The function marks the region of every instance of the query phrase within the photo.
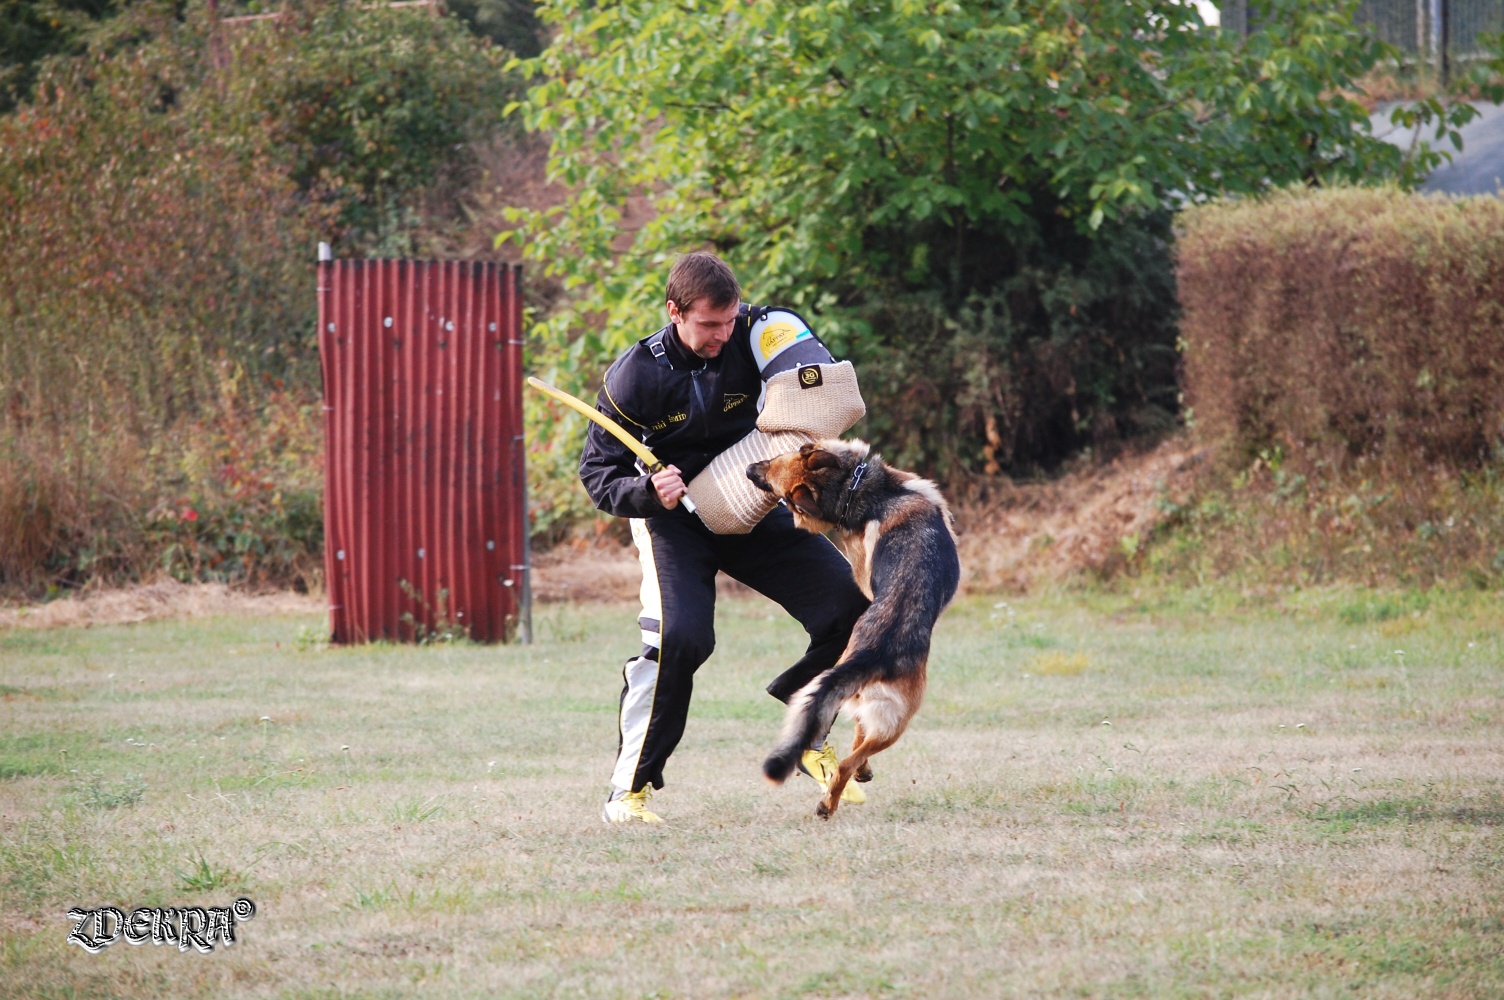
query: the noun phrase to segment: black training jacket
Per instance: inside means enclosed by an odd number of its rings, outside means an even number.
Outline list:
[[[672,324],[631,346],[607,370],[596,403],[598,409],[643,441],[664,464],[677,466],[687,484],[717,456],[755,429],[763,383],[751,348],[749,307],[743,305],[733,335],[717,358],[706,361],[683,346]],[[580,465],[580,478],[597,508],[620,517],[651,517],[666,514],[643,466],[630,450],[599,426],[591,423]]]

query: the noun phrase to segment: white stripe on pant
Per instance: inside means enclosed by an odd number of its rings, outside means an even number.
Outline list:
[[[623,670],[625,686],[619,717],[620,748],[612,779],[614,788],[633,791],[632,784],[643,749],[652,712],[659,674],[658,660],[640,656],[627,662]],[[633,518],[630,522],[632,537],[638,549],[642,572],[640,596],[642,607],[641,618],[659,622],[659,632],[642,631],[643,644],[658,650],[661,646],[662,620],[662,602],[651,538],[643,519]]]

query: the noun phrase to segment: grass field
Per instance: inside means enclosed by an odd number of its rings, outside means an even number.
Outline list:
[[[758,598],[722,602],[718,651],[701,672],[688,732],[653,805],[670,821],[659,828],[609,828],[597,819],[613,754],[620,664],[635,648],[634,606],[543,606],[533,647],[325,648],[320,618],[265,616],[0,634],[0,992],[5,997],[974,997],[1047,996],[1500,997],[1504,988],[1504,607],[1495,595],[1329,591],[1253,601],[1222,593],[964,598],[945,616],[937,636],[929,699],[906,738],[876,761],[869,803],[818,821],[812,782],[767,787],[757,768],[782,714],[760,687],[801,651],[798,628]],[[96,955],[67,944],[69,907],[225,906],[244,895],[259,907],[233,947],[207,955],[122,942]]]

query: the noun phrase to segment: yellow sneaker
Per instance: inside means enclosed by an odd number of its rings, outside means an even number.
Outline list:
[[[664,823],[663,819],[646,808],[647,802],[652,793],[652,785],[647,785],[640,791],[627,793],[618,798],[609,799],[603,808],[602,819],[609,823],[620,823],[641,822],[651,824]]]
[[[818,751],[810,749],[805,750],[798,765],[798,771],[815,779],[822,789],[828,792],[830,784],[838,771],[839,759],[831,745],[827,740]],[[865,792],[853,781],[847,783],[841,794],[841,801],[853,804],[860,804],[866,801]]]

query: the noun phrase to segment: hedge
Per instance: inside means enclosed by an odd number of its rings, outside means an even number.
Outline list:
[[[1264,199],[1229,201],[1190,208],[1181,217],[1178,251],[1186,405],[1200,438],[1237,462],[1274,452],[1308,466],[1476,469],[1496,458],[1504,438],[1504,200],[1491,197],[1455,199],[1407,194],[1394,189],[1290,190]]]

